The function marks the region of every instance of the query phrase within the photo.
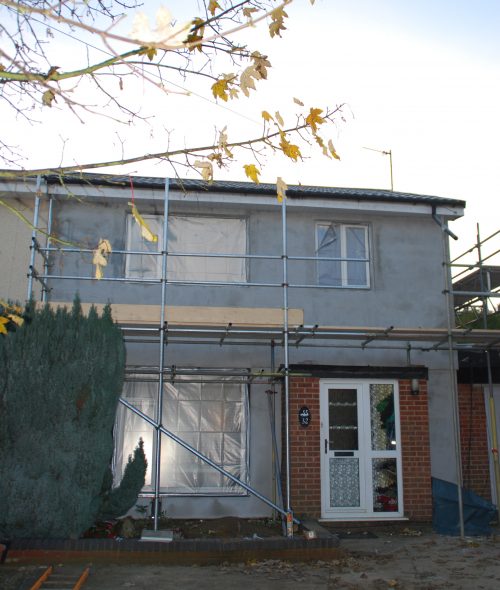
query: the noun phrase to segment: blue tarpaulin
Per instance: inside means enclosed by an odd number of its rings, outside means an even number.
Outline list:
[[[460,535],[458,502],[458,492],[457,485],[440,479],[432,478],[433,514],[433,527],[436,532],[447,535]],[[496,515],[496,508],[493,504],[469,490],[462,488],[463,501],[464,523],[465,534],[470,536],[491,534],[490,523]]]

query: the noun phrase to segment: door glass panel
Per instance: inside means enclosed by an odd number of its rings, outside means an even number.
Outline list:
[[[395,458],[378,458],[372,460],[372,469],[373,477],[372,481],[373,489],[373,506],[374,512],[398,512],[398,506],[397,466]]]
[[[328,389],[329,416],[329,450],[358,450],[358,423],[357,400],[357,389]]]
[[[394,388],[392,384],[370,384],[370,405],[371,427],[371,436],[372,450],[396,450],[397,442],[396,436],[394,394]]]
[[[330,499],[330,507],[334,508],[341,507],[360,507],[359,462],[358,458],[330,458],[329,463]]]

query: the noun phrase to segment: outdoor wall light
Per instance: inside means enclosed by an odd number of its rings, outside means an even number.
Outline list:
[[[411,394],[414,395],[418,395],[420,392],[419,381],[417,378],[413,378],[412,380],[411,378]]]

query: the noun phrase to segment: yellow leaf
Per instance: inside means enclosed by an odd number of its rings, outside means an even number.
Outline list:
[[[7,334],[6,324],[10,321],[8,319],[4,317],[0,317],[0,334]]]
[[[95,277],[98,281],[103,277],[103,269],[107,264],[107,260],[108,256],[112,251],[110,242],[106,239],[100,239],[97,248],[93,252],[93,260],[92,262],[95,267]]]
[[[55,94],[53,90],[49,89],[43,93],[42,98],[42,104],[45,106],[51,107],[52,103],[55,99]]]
[[[214,16],[217,9],[221,9],[220,5],[218,4],[217,0],[210,0],[208,7],[208,11],[210,12],[212,16]]]
[[[151,231],[147,223],[144,219],[140,214],[137,208],[134,203],[129,203],[131,206],[131,212],[136,222],[140,227],[141,234],[142,238],[149,242],[156,243],[158,240],[158,236]]]
[[[226,131],[227,127],[224,127],[222,131],[220,131],[218,146],[219,150],[224,151],[225,155],[229,158],[233,159],[233,154],[229,149],[227,145],[228,139],[228,137]]]
[[[293,99],[294,103],[298,104],[300,106],[304,106],[304,103],[297,98],[294,97]]]
[[[249,56],[254,60],[254,65],[255,69],[260,75],[261,79],[267,79],[267,68],[271,67],[271,63],[268,61],[267,56],[265,56],[256,51]]]
[[[192,51],[197,49],[201,52],[203,51],[202,47],[202,43],[204,32],[204,23],[203,19],[196,18],[192,20],[192,25],[190,33],[189,33],[185,42],[188,45],[190,45],[189,50]]]
[[[208,182],[212,182],[213,178],[213,164],[209,161],[205,161],[197,160],[193,163],[195,167],[201,169],[201,174],[203,179]]]
[[[277,177],[276,185],[277,191],[277,201],[281,203],[286,196],[287,185],[283,180],[281,177]]]
[[[245,17],[250,18],[253,13],[258,12],[258,9],[253,7],[250,8],[248,7],[245,8],[244,7],[242,12]]]
[[[340,157],[334,148],[332,140],[329,140],[328,144],[328,148],[330,153],[333,157],[335,159],[340,160]]]
[[[284,154],[290,158],[295,161],[301,156],[300,150],[298,146],[290,143],[285,139],[283,137],[280,143],[280,146]]]
[[[314,108],[310,108],[310,114],[306,117],[305,121],[311,128],[315,133],[317,130],[317,126],[322,124],[326,121],[321,117],[322,109]]]
[[[212,85],[212,92],[216,100],[219,96],[223,100],[227,102],[229,97],[228,90],[228,80],[224,78],[219,80]]]
[[[261,75],[254,66],[249,66],[241,73],[240,78],[240,87],[245,96],[249,97],[249,89],[255,89],[254,79],[256,80],[261,79]]]
[[[25,320],[21,317],[17,315],[13,314],[8,314],[7,317],[18,326],[19,326],[23,325],[24,321]]]
[[[148,47],[150,48],[146,48],[146,54],[150,61],[153,61],[154,58],[157,54],[157,49],[154,47]]]
[[[269,122],[273,120],[273,118],[266,110],[262,111],[262,115],[263,119],[267,122]]]
[[[275,116],[276,120],[281,127],[284,127],[284,122],[279,112],[277,111],[275,114]]]
[[[284,25],[284,19],[289,16],[284,10],[284,6],[282,5],[275,9],[270,13],[271,23],[269,26],[270,36],[272,37],[277,36],[281,36],[281,31],[287,29]]]
[[[259,184],[259,180],[258,175],[260,175],[260,172],[253,163],[249,165],[245,165],[243,166],[245,171],[246,176],[256,183]]]

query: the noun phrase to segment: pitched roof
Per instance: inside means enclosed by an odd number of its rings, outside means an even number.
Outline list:
[[[323,199],[342,200],[401,202],[408,203],[465,207],[465,201],[456,199],[379,189],[328,187],[315,186],[290,185],[287,190],[287,197],[295,199],[319,198]],[[276,185],[263,183],[257,184],[249,182],[216,180],[211,183],[198,179],[184,179],[170,178],[169,183],[171,189],[189,192],[226,193],[249,194],[257,196],[267,196],[276,194]],[[64,184],[84,184],[120,187],[130,186],[130,176],[87,173],[64,175]],[[155,177],[132,176],[133,182],[135,188],[150,188],[162,189],[165,183],[165,178]],[[61,177],[56,175],[49,175],[44,178],[48,184],[61,184]]]

